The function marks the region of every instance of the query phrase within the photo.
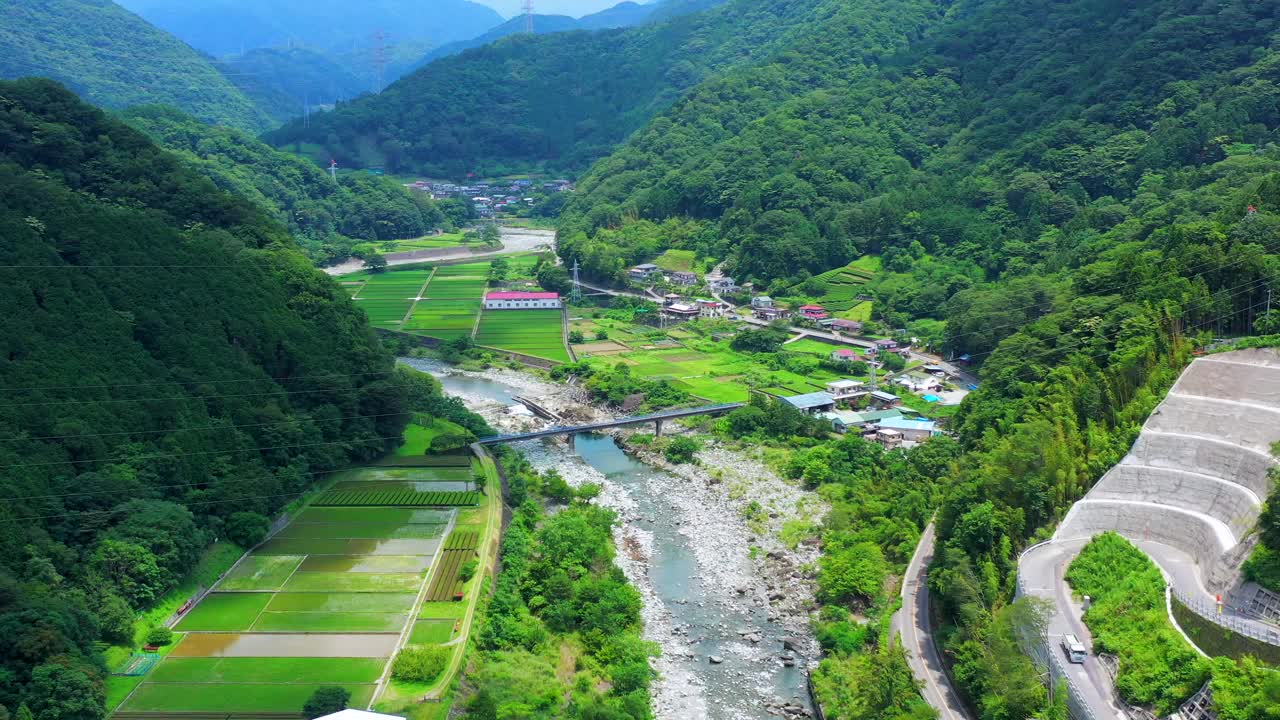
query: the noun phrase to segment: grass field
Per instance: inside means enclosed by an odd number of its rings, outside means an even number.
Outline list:
[[[283,588],[287,592],[370,592],[374,593],[391,592],[395,593],[416,591],[422,579],[418,574],[402,573],[398,574],[354,573],[338,572],[300,572],[293,575]]]
[[[263,612],[251,628],[255,632],[335,632],[340,633],[363,632],[401,632],[407,618],[406,614],[376,613],[287,612]],[[381,593],[366,593],[370,595],[376,595]]]
[[[701,261],[697,260],[694,251],[686,250],[670,249],[660,255],[652,261],[656,265],[663,270],[674,271],[696,272],[703,275],[708,269],[706,259]]]
[[[393,329],[397,329],[424,285],[431,276],[431,270],[412,270],[414,271],[391,272],[372,274],[367,277],[359,288],[353,288],[356,305],[365,311],[374,326]]]
[[[462,430],[461,426],[444,419],[435,418],[430,425],[425,426],[414,423],[407,426],[404,434],[405,440],[401,447],[395,452],[398,457],[408,457],[426,455],[430,448],[431,441],[437,436],[451,430]]]
[[[341,523],[374,522],[382,521],[408,523],[447,524],[452,514],[449,510],[406,508],[323,507],[309,507],[295,518],[294,523]],[[385,472],[380,469],[368,472],[379,473]]]
[[[121,709],[127,712],[161,712],[179,708],[186,712],[300,712],[307,699],[319,688],[320,684],[286,683],[275,684],[155,683],[147,682],[140,686]],[[350,706],[362,707],[370,701],[376,685],[333,683],[341,685],[351,692]]]
[[[233,631],[248,630],[272,598],[272,593],[219,593],[209,594],[177,624],[175,630],[180,632],[203,631]]]
[[[308,523],[291,525],[280,532],[277,537],[292,539],[318,539],[329,538],[374,539],[412,538],[430,539],[440,537],[445,529],[445,524],[359,523],[349,523],[329,525]]]
[[[558,310],[511,310],[507,311],[486,311],[481,318],[476,340],[477,344],[562,362],[569,362],[569,356],[564,344],[562,328],[562,313]]]
[[[406,331],[446,340],[470,335],[474,327],[476,315],[481,309],[483,294],[487,285],[488,265],[476,265],[440,266],[422,301],[418,301],[414,307],[412,315],[402,329]]]
[[[376,683],[385,665],[381,659],[361,658],[168,658],[158,665],[146,680],[151,683],[308,683],[316,684],[335,683]]]
[[[378,613],[403,613],[412,610],[417,595],[410,593],[375,593],[363,592],[341,593],[308,593],[278,593],[265,609],[270,612],[347,613],[355,612]]]
[[[449,641],[454,637],[453,629],[457,620],[449,619],[423,619],[415,623],[409,639],[409,644],[441,644]]]

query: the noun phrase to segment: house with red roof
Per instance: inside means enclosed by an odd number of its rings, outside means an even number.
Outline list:
[[[820,305],[804,305],[799,308],[800,315],[805,319],[815,321],[825,319],[829,317],[829,313]]]
[[[561,309],[562,303],[559,293],[546,292],[500,291],[487,293],[484,300],[484,309],[489,310],[555,309]]]

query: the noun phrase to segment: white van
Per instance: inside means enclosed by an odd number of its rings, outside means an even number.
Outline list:
[[[1061,646],[1070,663],[1083,664],[1089,653],[1084,646],[1074,634],[1067,634],[1062,637]]]

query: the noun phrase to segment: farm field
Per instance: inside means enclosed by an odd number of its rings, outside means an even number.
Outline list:
[[[361,278],[359,286],[346,284],[354,281],[349,278],[344,284],[352,293],[355,304],[365,311],[374,326],[396,330],[432,274],[432,270],[412,270],[408,271],[369,274]]]
[[[819,303],[828,311],[849,319],[865,320],[870,317],[848,317],[842,314],[866,302],[857,298],[868,293],[864,286],[871,282],[882,269],[879,256],[864,256],[843,267],[833,269],[813,277],[811,281],[816,281],[822,285],[824,292],[810,297],[782,298],[792,305],[813,302]]]
[[[481,308],[483,295],[487,286],[489,267],[487,263],[468,264],[439,267],[422,299],[415,304],[409,320],[400,329],[410,332],[446,340],[471,334],[475,324],[475,319]]]
[[[434,638],[443,635],[439,625],[455,622],[447,616],[418,630],[419,599],[431,577],[429,570],[457,517],[456,509],[424,506],[430,500],[478,502],[479,492],[427,491],[433,481],[449,487],[470,476],[470,467],[376,467],[344,472],[335,480],[359,489],[327,492],[328,506],[308,506],[277,534],[234,567],[174,628],[179,634],[170,652],[121,703],[120,711],[166,713],[296,713],[319,685],[341,685],[352,692],[352,707],[367,707],[378,693],[380,679],[404,632]],[[341,504],[343,495],[360,499],[359,508]],[[414,489],[382,489],[387,483],[412,485]],[[411,507],[395,506],[400,501],[410,502]]]
[[[669,249],[656,258],[652,262],[663,270],[670,271],[696,272],[700,275],[707,273],[709,263],[706,258],[698,260],[694,251],[688,250]]]
[[[475,342],[479,345],[511,351],[564,363],[570,362],[570,357],[565,347],[562,328],[562,313],[558,310],[501,310],[483,312]]]

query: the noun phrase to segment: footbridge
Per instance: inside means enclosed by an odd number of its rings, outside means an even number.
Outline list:
[[[1066,567],[1093,536],[1110,530],[1123,535],[1148,554],[1164,573],[1174,595],[1194,605],[1220,608],[1212,621],[1270,643],[1280,643],[1275,627],[1231,601],[1239,586],[1239,567],[1251,546],[1250,535],[1271,487],[1272,443],[1280,440],[1280,352],[1256,349],[1210,355],[1193,361],[1149,418],[1130,452],[1072,507],[1051,540],[1028,549],[1019,560],[1019,594],[1038,596],[1053,603],[1054,611],[1049,624],[1049,659],[1065,674],[1070,687],[1072,716],[1101,720],[1129,716],[1115,699],[1111,678],[1092,656],[1082,666],[1062,663],[1056,646],[1062,634],[1073,633],[1086,640],[1090,635],[1081,620],[1082,609],[1063,579]]]
[[[554,436],[604,431],[609,429],[651,423],[655,425],[656,434],[661,435],[663,423],[668,420],[705,415],[716,415],[726,413],[745,406],[745,403],[726,403],[692,408],[676,409],[606,421],[570,426],[559,426],[531,432],[497,435],[479,439],[478,445],[497,445]]]

